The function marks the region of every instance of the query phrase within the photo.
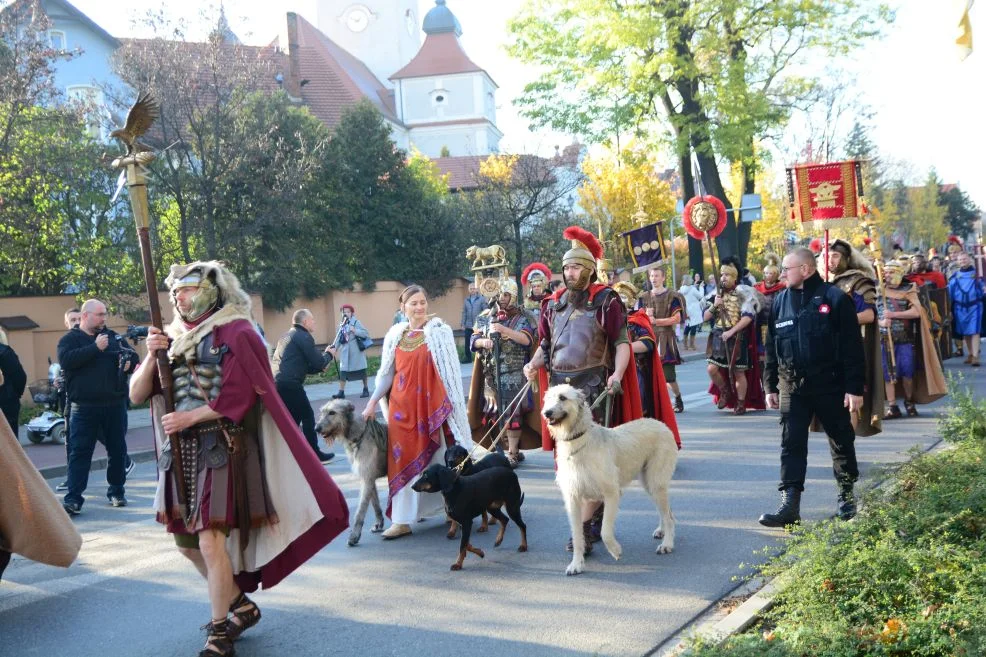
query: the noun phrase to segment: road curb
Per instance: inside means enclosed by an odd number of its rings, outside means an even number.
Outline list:
[[[771,579],[755,578],[733,589],[707,607],[704,611],[668,639],[647,653],[644,657],[686,657],[691,654],[690,644],[692,639],[701,638],[718,645],[731,636],[745,631],[773,606],[775,595],[787,585],[788,572]],[[717,606],[725,599],[748,596],[745,601],[724,616],[717,612]],[[920,456],[951,447],[939,436],[937,441],[921,452]],[[876,490],[886,487],[894,481],[894,472],[872,485],[868,490]]]

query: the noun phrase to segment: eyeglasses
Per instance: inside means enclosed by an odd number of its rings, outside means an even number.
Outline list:
[[[803,266],[805,266],[803,262],[802,264],[800,264],[788,267],[782,267],[782,270],[787,271],[793,269],[797,269]]]

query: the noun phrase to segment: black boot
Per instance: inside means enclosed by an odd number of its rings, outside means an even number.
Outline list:
[[[852,479],[843,479],[837,481],[839,489],[837,515],[842,520],[847,521],[852,519],[856,515],[857,511],[856,501],[853,489],[854,485]]]
[[[763,514],[759,519],[760,524],[767,527],[782,527],[800,522],[800,507],[801,491],[792,486],[781,490],[781,503],[777,511],[773,514],[767,513]]]

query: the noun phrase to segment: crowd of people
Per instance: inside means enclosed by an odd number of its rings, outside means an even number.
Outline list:
[[[841,239],[817,249],[800,248],[766,262],[758,284],[736,258],[723,258],[717,278],[696,274],[675,290],[667,286],[667,272],[660,263],[647,271],[648,289],[610,280],[600,243],[590,232],[571,226],[563,234],[572,244],[562,257],[562,280],[552,287],[549,267],[531,262],[518,283],[504,276],[489,299],[471,285],[461,318],[473,371],[469,393],[463,392],[459,352],[451,326],[430,313],[426,289],[410,284],[398,297],[398,315],[383,340],[381,362],[371,395],[364,351],[373,342],[352,305],[344,304],[334,340],[321,351],[314,344],[315,317],[309,309],[295,311],[291,327],[270,352],[238,280],[223,264],[211,261],[172,266],[167,282],[175,318],[164,331],[150,327],[143,360],[124,337],[106,328],[106,304],[89,299],[58,346],[70,410],[67,490],[62,507],[73,516],[81,512],[94,444],[102,440],[108,450],[107,497],[113,507],[125,506],[127,403],[150,403],[159,465],[154,510],[182,553],[207,581],[211,614],[203,656],[232,655],[234,641],[262,618],[259,607],[245,594],[278,583],[348,526],[348,504],[322,464],[334,458],[320,449],[304,378],[338,363],[341,398],[347,381],[362,381],[367,423],[381,411],[387,424],[388,528],[381,534],[386,541],[410,536],[416,520],[443,513],[442,497],[415,491],[411,485],[451,447],[502,449],[512,467],[520,466],[526,449],[554,447],[538,412],[546,388],[563,382],[582,392],[597,423],[611,427],[645,416],[665,422],[681,447],[676,415],[686,411],[676,373],[684,350],[696,350],[696,334],[707,321],[706,368],[715,405],[738,416],[767,407],[781,410],[781,507],[760,517],[760,523],[775,528],[799,522],[810,431],[827,433],[838,491],[837,515],[844,520],[855,516],[856,436],[879,433],[883,420],[918,415],[917,407],[945,395],[942,361],[954,352],[965,353],[967,365],[979,367],[979,339],[986,288],[964,248],[951,249],[940,273],[921,253],[877,262]],[[0,380],[7,423],[16,426],[16,412],[9,400],[23,393],[23,373],[0,333]],[[579,511],[586,554],[601,537],[602,502],[588,500]]]

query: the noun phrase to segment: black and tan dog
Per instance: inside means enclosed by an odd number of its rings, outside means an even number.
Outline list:
[[[446,466],[454,470],[462,464],[460,475],[469,476],[494,467],[504,467],[511,468],[510,462],[505,455],[498,453],[489,453],[478,461],[474,461],[470,455],[469,451],[458,443],[447,449],[444,456]],[[489,521],[488,513],[485,509],[482,513],[481,524],[477,530],[480,534],[488,531]],[[454,539],[460,524],[450,517],[450,525],[447,535],[447,539]],[[498,508],[503,505],[496,503]]]
[[[517,524],[521,534],[521,540],[518,551],[527,552],[526,524],[522,520],[520,509],[524,496],[515,472],[510,467],[493,467],[469,476],[457,475],[455,471],[440,464],[433,464],[426,469],[412,487],[416,492],[441,492],[445,500],[446,511],[451,518],[462,526],[458,560],[451,565],[451,570],[461,570],[467,552],[471,552],[482,558],[486,557],[484,552],[469,543],[473,519],[486,511],[500,523],[500,530],[493,545],[498,546],[502,543],[509,517]],[[505,507],[507,516],[500,510],[499,503]]]

